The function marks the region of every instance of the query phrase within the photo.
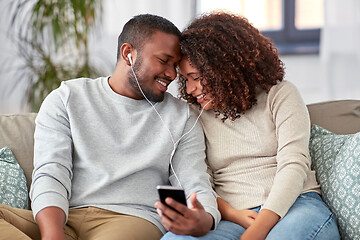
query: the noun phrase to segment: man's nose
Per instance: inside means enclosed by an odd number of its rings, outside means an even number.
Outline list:
[[[173,67],[168,67],[168,68],[165,72],[165,76],[171,79],[172,80],[174,80],[176,78],[177,74],[176,68],[175,66]]]

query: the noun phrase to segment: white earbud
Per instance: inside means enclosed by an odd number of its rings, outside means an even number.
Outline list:
[[[131,56],[132,57],[131,53],[130,52],[127,56],[131,66],[133,65],[132,60]]]

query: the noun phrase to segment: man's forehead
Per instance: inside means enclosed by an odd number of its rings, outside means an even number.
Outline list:
[[[145,43],[144,46],[147,50],[151,50],[158,53],[170,58],[178,58],[179,61],[181,57],[180,50],[180,40],[178,36],[160,31],[156,31]]]

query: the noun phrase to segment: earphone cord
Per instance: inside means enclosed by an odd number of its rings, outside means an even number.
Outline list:
[[[170,130],[166,125],[163,119],[159,113],[156,109],[153,103],[147,98],[142,89],[140,85],[131,63],[131,69],[134,76],[136,80],[138,86],[142,94],[147,101],[152,107],[155,111],[159,117],[161,121],[168,131],[172,142],[173,144],[173,150],[170,157],[170,167],[180,186],[182,189],[182,185],[173,167],[172,163],[172,159],[174,154],[176,150],[176,146],[183,137],[191,132],[195,126],[204,110],[204,108],[214,99],[212,99],[207,103],[205,105],[202,109],[195,122],[188,132],[184,133],[175,143],[175,141]]]

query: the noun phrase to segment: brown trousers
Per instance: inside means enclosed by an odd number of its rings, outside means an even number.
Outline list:
[[[64,228],[66,239],[71,240],[77,239],[78,240],[130,240],[159,239],[163,236],[161,232],[156,226],[150,222],[141,218],[117,213],[106,210],[93,207],[87,207],[83,208],[70,210],[68,220]],[[30,210],[19,209],[0,204],[0,240],[7,240],[14,239],[18,240],[41,239],[40,231],[33,217],[32,211]]]

